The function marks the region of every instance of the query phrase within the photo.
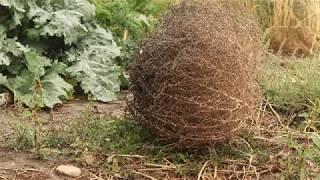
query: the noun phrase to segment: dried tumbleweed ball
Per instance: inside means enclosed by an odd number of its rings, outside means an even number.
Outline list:
[[[178,148],[205,148],[234,137],[237,133],[241,123],[251,118],[255,112],[256,105],[260,100],[261,94],[255,79],[258,55],[260,51],[259,34],[255,22],[241,16],[238,11],[229,9],[216,3],[186,1],[172,8],[162,20],[160,30],[146,40],[142,47],[142,53],[138,53],[134,62],[129,71],[133,98],[129,103],[129,108],[135,119],[148,128],[161,140]]]

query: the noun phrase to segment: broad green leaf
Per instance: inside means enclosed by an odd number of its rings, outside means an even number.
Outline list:
[[[8,1],[10,0],[0,0],[0,5],[5,6],[10,6],[12,4]]]
[[[24,17],[24,13],[26,12],[25,7],[25,5],[24,7],[26,1],[24,0],[0,0],[0,6],[7,7],[5,8],[10,8],[10,13],[11,13],[10,17],[12,17],[10,20],[9,25],[9,29],[15,28],[16,26],[21,25],[21,21]]]
[[[34,75],[30,71],[26,70],[16,77],[8,79],[8,87],[14,94],[15,100],[23,103],[32,108],[37,107],[48,107],[52,108],[56,104],[62,103],[61,99],[66,99],[68,96],[68,92],[72,91],[73,87],[69,84],[64,81],[58,74],[53,72],[44,76],[40,79],[36,79]]]
[[[17,58],[15,59],[10,59],[12,60],[9,66],[5,67],[5,70],[11,75],[19,75],[22,69],[23,70],[25,68],[26,68],[24,63],[23,63],[21,58]]]
[[[86,0],[72,0],[56,1],[50,5],[43,5],[43,2],[32,0],[27,3],[30,9],[28,13],[28,18],[34,22],[37,30],[30,30],[29,32],[33,34],[40,33],[41,36],[60,37],[64,37],[65,43],[70,44],[76,43],[81,37],[85,36],[88,32],[87,25],[84,21],[92,20],[95,14],[95,7],[90,3]],[[39,7],[42,5],[43,7]]]
[[[47,67],[51,65],[51,64],[50,60],[42,56],[40,56],[36,53],[32,51],[25,53],[25,57],[27,62],[27,66],[30,72],[34,74],[35,77],[39,77],[43,76],[46,72],[45,71],[45,67]]]
[[[10,60],[8,56],[2,52],[0,50],[0,67],[2,65],[9,66],[11,61]]]
[[[7,53],[11,53],[15,56],[18,56],[24,54],[22,53],[28,50],[28,48],[24,47],[21,43],[17,42],[16,38],[8,38],[6,34],[6,27],[0,24],[0,53],[7,55]]]
[[[99,27],[94,20],[95,12],[95,7],[87,0],[0,0],[0,84],[7,87],[14,94],[14,98],[30,107],[52,107],[69,96],[73,89],[74,85],[80,83],[85,92],[92,95],[92,99],[104,101],[110,101],[116,98],[116,93],[120,88],[119,76],[122,74],[122,70],[116,64],[114,58],[120,55],[120,49],[115,43],[111,33]],[[65,81],[70,79],[79,81],[72,86]]]
[[[68,68],[67,71],[80,82],[81,86],[86,93],[90,94],[92,100],[98,100],[104,102],[108,102],[116,99],[116,93],[120,91],[120,77],[122,73],[121,68],[114,63],[114,58],[120,55],[120,49],[116,45],[112,39],[112,35],[101,28],[98,28],[91,32],[86,38],[81,41],[79,49],[83,49],[84,50],[79,52],[74,51],[70,53],[70,62],[77,61],[74,65]]]
[[[87,19],[93,18],[95,15],[95,10],[96,10],[94,5],[90,3],[86,0],[65,0],[64,3],[65,8],[67,8],[69,10],[73,10],[77,11],[82,14],[83,14],[83,17]]]
[[[42,90],[42,95],[41,99],[43,100],[43,107],[46,106],[51,108],[56,104],[58,104],[62,103],[61,99],[64,99],[68,98],[68,93],[73,90],[73,86],[72,86],[69,84],[62,78],[56,73],[51,73],[43,77],[41,81],[43,89]]]
[[[107,31],[100,27],[95,28],[97,29],[90,29],[90,33],[87,34],[86,38],[82,39],[82,40],[78,48],[80,49],[84,49],[88,48],[92,50],[97,53],[103,53],[104,56],[108,56],[104,59],[107,61],[113,61],[114,57],[120,56],[120,49],[116,44],[113,39],[112,33]]]
[[[15,56],[20,56],[24,55],[24,53],[29,51],[29,48],[26,47],[20,43],[15,40],[17,39],[6,39],[5,45],[4,49],[8,52],[9,52]]]
[[[45,57],[38,55],[35,51],[30,51],[25,53],[26,65],[28,69],[24,69],[20,74],[13,78],[9,78],[6,85],[14,94],[16,100],[21,102],[25,104],[30,107],[48,107],[52,108],[55,104],[62,103],[61,99],[68,97],[68,93],[74,88],[70,84],[66,83],[63,78],[61,78],[59,74],[64,73],[66,65],[55,61],[52,65],[50,60]]]
[[[27,52],[28,50],[29,49],[23,46],[23,45],[16,41],[16,39],[8,38],[6,37],[5,32],[2,25],[1,27],[0,25],[0,65],[8,66],[11,64],[12,60],[8,55],[10,54],[14,56],[20,56],[24,54],[24,52]]]
[[[41,29],[43,30],[41,34],[43,36],[53,36],[64,37],[65,39],[65,43],[67,44],[71,44],[76,42],[88,32],[86,26],[81,23],[81,19],[82,15],[76,11],[62,10],[55,12],[52,15],[51,19],[48,24],[47,24]]]
[[[0,25],[0,41],[1,39],[0,44],[0,48],[4,47],[3,46],[4,39],[6,38],[6,27],[2,25]]]
[[[46,23],[51,17],[51,16],[50,12],[47,11],[42,8],[40,8],[37,4],[35,0],[29,0],[28,3],[29,10],[27,14],[28,18],[33,20],[37,25],[42,25]]]
[[[10,65],[11,61],[7,55],[6,53],[7,53],[6,49],[5,48],[7,39],[6,37],[5,30],[3,26],[0,26],[0,66],[3,65],[7,66]]]
[[[81,86],[85,92],[92,95],[91,100],[97,100],[105,102],[108,102],[116,99],[116,92],[120,91],[120,81],[119,77],[121,74],[121,70],[119,66],[115,65],[109,61],[108,57],[107,57],[92,51],[86,51],[78,56],[78,62],[66,70],[73,76],[80,82],[81,82]]]
[[[56,61],[55,60],[51,66],[51,68],[47,70],[48,75],[50,73],[52,73],[65,74],[65,71],[67,67],[68,66],[60,62]]]
[[[14,78],[9,78],[7,87],[14,93],[14,99],[25,104],[31,107],[35,107],[37,103],[34,97],[35,91],[35,78],[31,72],[25,69],[20,75]]]
[[[101,45],[106,45],[110,43],[112,44],[113,42],[113,37],[111,32],[108,32],[104,29],[98,26],[97,28],[93,28],[89,30],[92,32],[88,33],[88,35],[81,41],[85,44],[80,44],[83,46],[81,47],[92,44]]]

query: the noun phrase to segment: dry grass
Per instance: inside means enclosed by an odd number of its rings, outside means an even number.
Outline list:
[[[257,17],[265,33],[264,39],[270,48],[272,50],[277,53],[288,55],[304,56],[319,53],[320,47],[319,41],[320,37],[320,1],[316,0],[242,0],[238,1],[232,0],[227,2],[230,4],[242,4],[248,11],[252,11],[257,14]]]
[[[320,29],[320,1],[316,0],[283,0],[279,1],[259,0],[242,0],[243,4],[249,9],[254,9],[258,15],[259,20],[266,32],[266,40],[269,41],[271,49],[275,51],[280,51],[284,54],[291,55],[296,55],[303,56],[313,54],[318,51],[319,46],[318,41]]]
[[[225,161],[219,164],[215,164],[211,162],[207,166],[204,171],[203,177],[206,179],[220,178],[221,179],[304,179],[314,179],[319,173],[319,159],[317,158],[320,154],[319,148],[315,144],[315,137],[319,138],[318,132],[296,129],[292,124],[291,117],[283,117],[273,110],[272,106],[267,103],[261,107],[259,117],[253,123],[249,129],[250,135],[237,140],[238,142],[234,144],[238,149],[239,157],[227,155]]]
[[[201,180],[224,179],[316,179],[320,172],[320,151],[319,121],[319,112],[320,108],[319,101],[312,111],[318,112],[307,118],[306,123],[297,124],[292,116],[283,116],[274,110],[271,104],[267,103],[261,105],[256,117],[247,128],[247,131],[243,131],[240,137],[222,145],[203,151],[178,152],[163,146],[154,146],[155,144],[144,142],[144,145],[128,154],[121,154],[117,153],[113,154],[95,154],[96,159],[101,159],[93,166],[88,166],[91,172],[97,176],[105,178],[108,177],[118,177],[138,179],[144,178],[153,180],[162,179],[172,180],[175,179],[197,179]],[[319,123],[309,123],[311,119],[317,119]],[[109,167],[109,170],[105,168],[102,172],[100,167]],[[113,161],[117,162],[116,166]]]
[[[51,133],[51,128],[45,130],[43,150],[46,154],[46,159],[56,158],[57,153],[61,155],[63,160],[64,155],[78,163],[84,173],[80,179],[146,179],[158,180],[163,179],[169,180],[180,179],[192,180],[197,179],[201,180],[224,179],[315,179],[319,178],[320,162],[320,137],[319,133],[320,123],[320,101],[318,100],[310,107],[305,120],[299,121],[293,116],[283,116],[269,103],[262,103],[255,117],[238,138],[224,144],[202,151],[176,151],[164,146],[160,146],[144,129],[137,125],[134,121],[107,117],[103,118],[93,109],[84,114],[80,119],[76,119],[69,124],[61,124],[62,128],[57,128],[58,123],[52,127],[55,133]],[[39,174],[37,170],[23,174],[27,180],[31,175],[35,179],[41,179],[50,172],[43,172]],[[21,174],[19,169],[14,172]]]

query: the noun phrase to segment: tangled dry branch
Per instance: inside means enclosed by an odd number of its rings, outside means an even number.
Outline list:
[[[260,101],[260,91],[255,81],[257,60],[260,51],[259,34],[258,29],[254,22],[240,15],[238,11],[222,6],[215,2],[201,2],[186,1],[172,8],[162,20],[160,30],[145,41],[142,47],[142,53],[137,54],[136,61],[131,67],[129,71],[131,83],[131,89],[134,98],[129,104],[129,108],[136,119],[155,133],[161,140],[171,144],[178,148],[204,148],[229,139],[236,135],[241,124],[253,116],[256,104]]]

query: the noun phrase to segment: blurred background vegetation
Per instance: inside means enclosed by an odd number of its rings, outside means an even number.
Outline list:
[[[137,49],[138,45],[147,34],[149,32],[153,31],[157,23],[157,19],[159,19],[163,13],[167,12],[166,11],[173,2],[173,0],[91,0],[96,6],[96,18],[99,24],[103,27],[107,29],[111,30],[117,43],[121,46],[121,56],[117,58],[117,61],[122,68],[125,70],[130,62],[131,56]],[[122,88],[127,89],[128,87],[127,75],[123,74],[121,78],[122,82]]]
[[[303,112],[308,111],[320,95],[320,84],[318,80],[320,69],[319,49],[320,31],[320,1],[316,0],[283,0],[279,1],[267,0],[234,0],[229,2],[244,7],[245,11],[250,12],[254,14],[262,30],[262,38],[263,46],[267,49],[265,57],[261,65],[261,70],[259,74],[258,80],[262,88],[267,102],[280,109],[298,112]],[[171,5],[181,2],[181,0],[92,0],[97,7],[97,21],[104,27],[110,29],[113,33],[118,43],[122,48],[122,55],[118,60],[120,65],[125,69],[130,62],[132,54],[136,51],[139,44],[146,36],[154,30],[160,17],[168,10]],[[124,74],[123,79],[123,86],[127,88],[128,84]]]
[[[246,11],[251,12],[255,15],[263,33],[261,39],[269,53],[262,66],[262,71],[258,79],[264,90],[266,96],[277,105],[281,106],[288,105],[301,107],[301,104],[307,103],[319,96],[320,86],[316,80],[320,69],[318,56],[319,52],[320,28],[320,1],[316,0],[283,0],[279,1],[265,0],[246,0],[234,1],[236,0],[227,2],[243,6]],[[118,60],[119,64],[125,69],[130,62],[130,57],[137,49],[138,45],[148,33],[152,32],[157,24],[158,20],[168,9],[172,5],[182,0],[91,0],[97,7],[97,20],[102,26],[111,30],[114,35],[117,42],[122,47],[122,55]],[[127,87],[127,82],[124,74],[123,79],[123,86]]]
[[[320,1],[316,0],[283,0],[279,1],[265,0],[237,0],[227,2],[243,6],[245,10],[254,14],[260,26],[263,33],[261,38],[264,46],[268,49],[267,56],[262,64],[261,71],[258,80],[262,87],[267,99],[276,106],[288,108],[293,108],[301,110],[306,109],[310,102],[319,97],[320,85],[317,80],[319,76],[320,68],[319,52],[320,28]],[[97,21],[104,27],[111,30],[114,35],[117,42],[122,47],[122,55],[118,59],[119,64],[125,69],[131,60],[131,55],[136,51],[139,44],[150,32],[154,31],[159,19],[168,9],[171,5],[181,2],[181,0],[91,0],[97,6]],[[128,87],[125,73],[123,79],[123,87]]]

